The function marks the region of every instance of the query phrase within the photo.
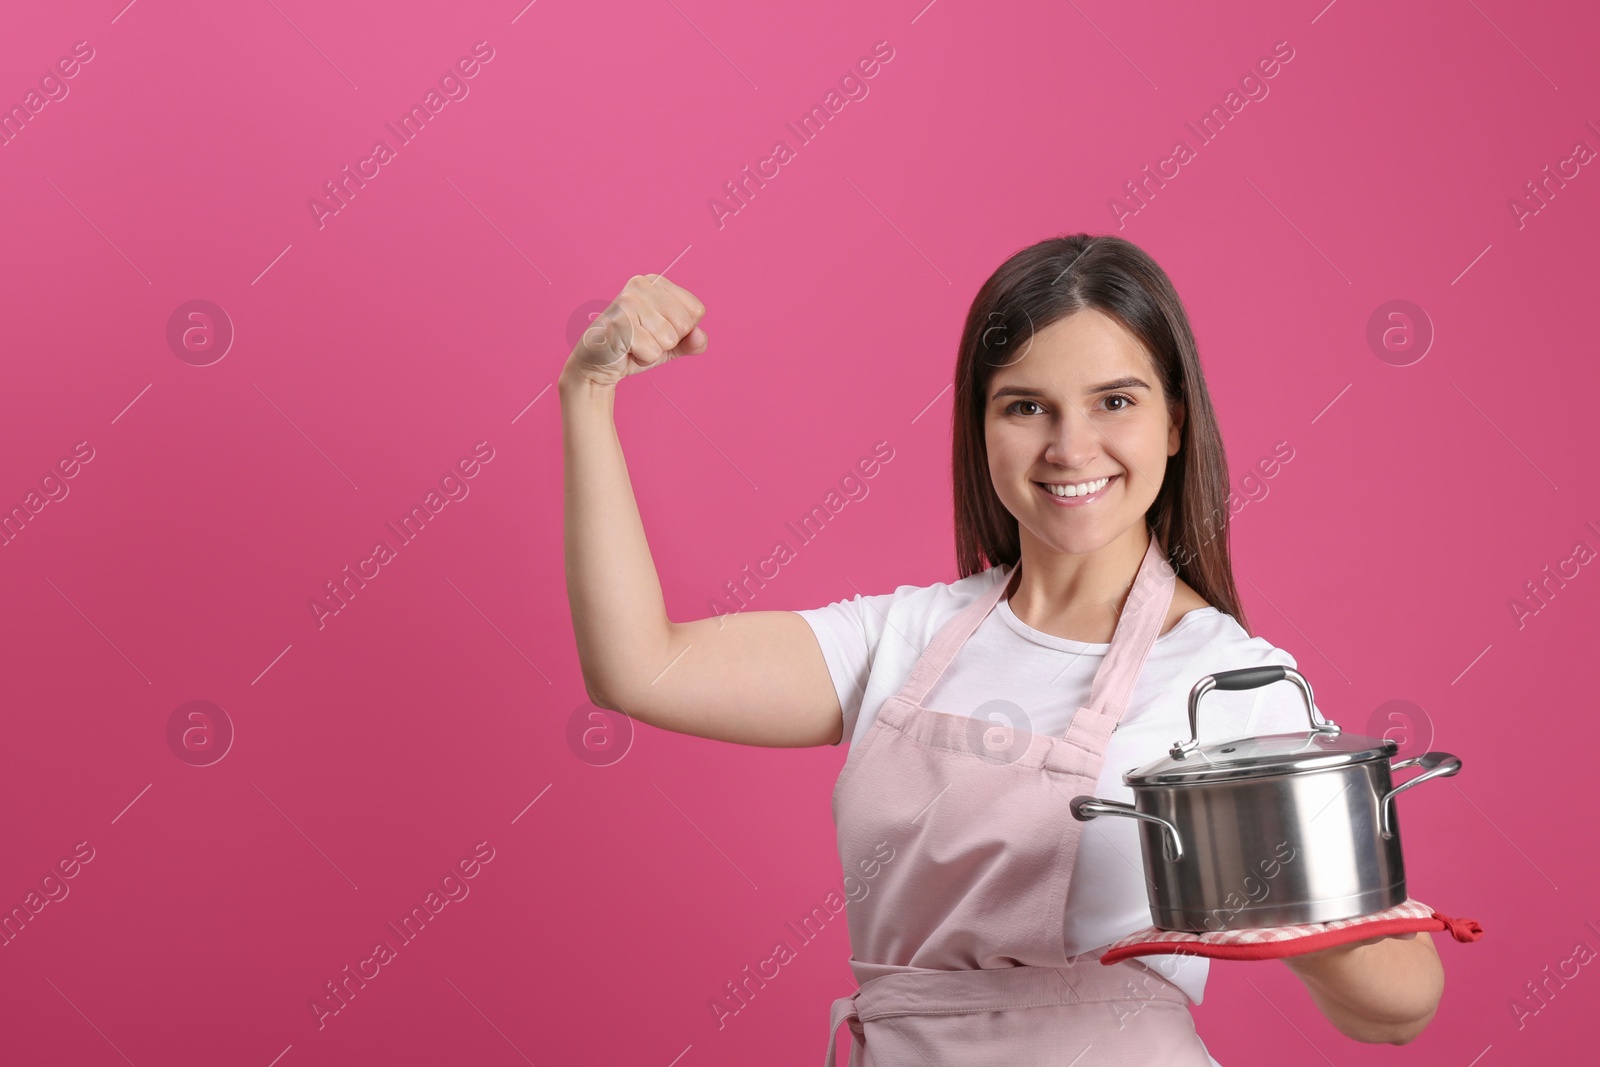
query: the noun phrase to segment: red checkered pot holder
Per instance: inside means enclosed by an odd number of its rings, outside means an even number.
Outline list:
[[[1201,933],[1165,930],[1152,925],[1112,944],[1100,959],[1106,966],[1130,957],[1157,954],[1201,955],[1215,958],[1249,960],[1278,958],[1303,954],[1363,939],[1420,931],[1448,931],[1459,942],[1479,941],[1484,931],[1476,920],[1453,918],[1409,897],[1405,902],[1377,913],[1343,920],[1256,929],[1240,929]]]

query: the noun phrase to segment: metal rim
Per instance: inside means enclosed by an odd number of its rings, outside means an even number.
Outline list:
[[[1167,770],[1148,770],[1141,768],[1128,771],[1123,776],[1123,783],[1130,786],[1155,785],[1229,783],[1242,781],[1270,779],[1389,760],[1399,747],[1391,740],[1385,739],[1383,748],[1365,752],[1342,752],[1311,755],[1301,759],[1291,759],[1281,763],[1242,768],[1223,769],[1214,763],[1175,768],[1166,760],[1157,760],[1157,765],[1167,766]]]

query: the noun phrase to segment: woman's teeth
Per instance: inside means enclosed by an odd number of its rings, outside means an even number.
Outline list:
[[[1057,485],[1046,483],[1038,483],[1054,495],[1064,497],[1071,497],[1088,495],[1098,491],[1110,482],[1110,477],[1105,477],[1098,480],[1074,485]]]

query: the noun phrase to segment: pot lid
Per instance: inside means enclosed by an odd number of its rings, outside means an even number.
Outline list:
[[[1196,745],[1175,744],[1168,755],[1123,774],[1126,785],[1162,785],[1243,780],[1347,766],[1380,759],[1386,761],[1399,751],[1397,741],[1347,733],[1332,729],[1242,737]]]

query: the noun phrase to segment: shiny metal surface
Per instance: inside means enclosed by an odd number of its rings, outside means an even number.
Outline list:
[[[1308,734],[1280,734],[1199,745],[1196,738],[1173,745],[1172,756],[1123,775],[1134,794],[1134,805],[1087,796],[1074,797],[1070,810],[1080,821],[1110,815],[1137,819],[1153,925],[1163,929],[1202,932],[1325,922],[1379,912],[1408,899],[1395,797],[1420,782],[1457,773],[1462,761],[1448,753],[1434,752],[1389,764],[1398,747],[1393,741],[1345,735],[1316,715],[1308,686],[1302,686],[1313,728]],[[1290,668],[1252,668],[1204,677],[1190,695],[1191,728],[1195,726],[1199,697],[1216,688],[1250,688],[1300,676]],[[1395,787],[1391,770],[1419,765],[1425,772]]]
[[[1398,751],[1398,745],[1391,740],[1346,734],[1336,737],[1327,733],[1305,732],[1230,739],[1199,746],[1180,759],[1164,757],[1124,774],[1124,784],[1141,785],[1235,780],[1330,768],[1368,761],[1386,761]]]
[[[1399,833],[1382,839],[1378,824],[1379,800],[1390,789],[1387,763],[1370,763],[1263,779],[1200,785],[1150,786],[1136,789],[1136,809],[1174,825],[1185,854],[1184,862],[1169,861],[1155,839],[1165,831],[1141,822],[1141,845],[1153,925],[1166,929],[1201,932],[1331,921],[1381,910],[1405,901],[1407,894]]]
[[[1415,765],[1424,767],[1427,772],[1409,780],[1385,794],[1380,803],[1381,810],[1380,831],[1383,837],[1388,838],[1398,831],[1393,826],[1394,812],[1393,798],[1401,792],[1423,782],[1437,777],[1452,776],[1460,771],[1462,766],[1460,759],[1448,753],[1433,751],[1392,764],[1391,770]]]
[[[1183,851],[1179,832],[1172,823],[1158,816],[1139,811],[1132,806],[1118,801],[1100,800],[1085,796],[1078,796],[1070,804],[1074,816],[1082,821],[1091,816],[1104,814],[1121,815],[1149,821],[1163,827],[1168,832],[1163,838],[1166,858],[1175,861],[1183,859]]]

